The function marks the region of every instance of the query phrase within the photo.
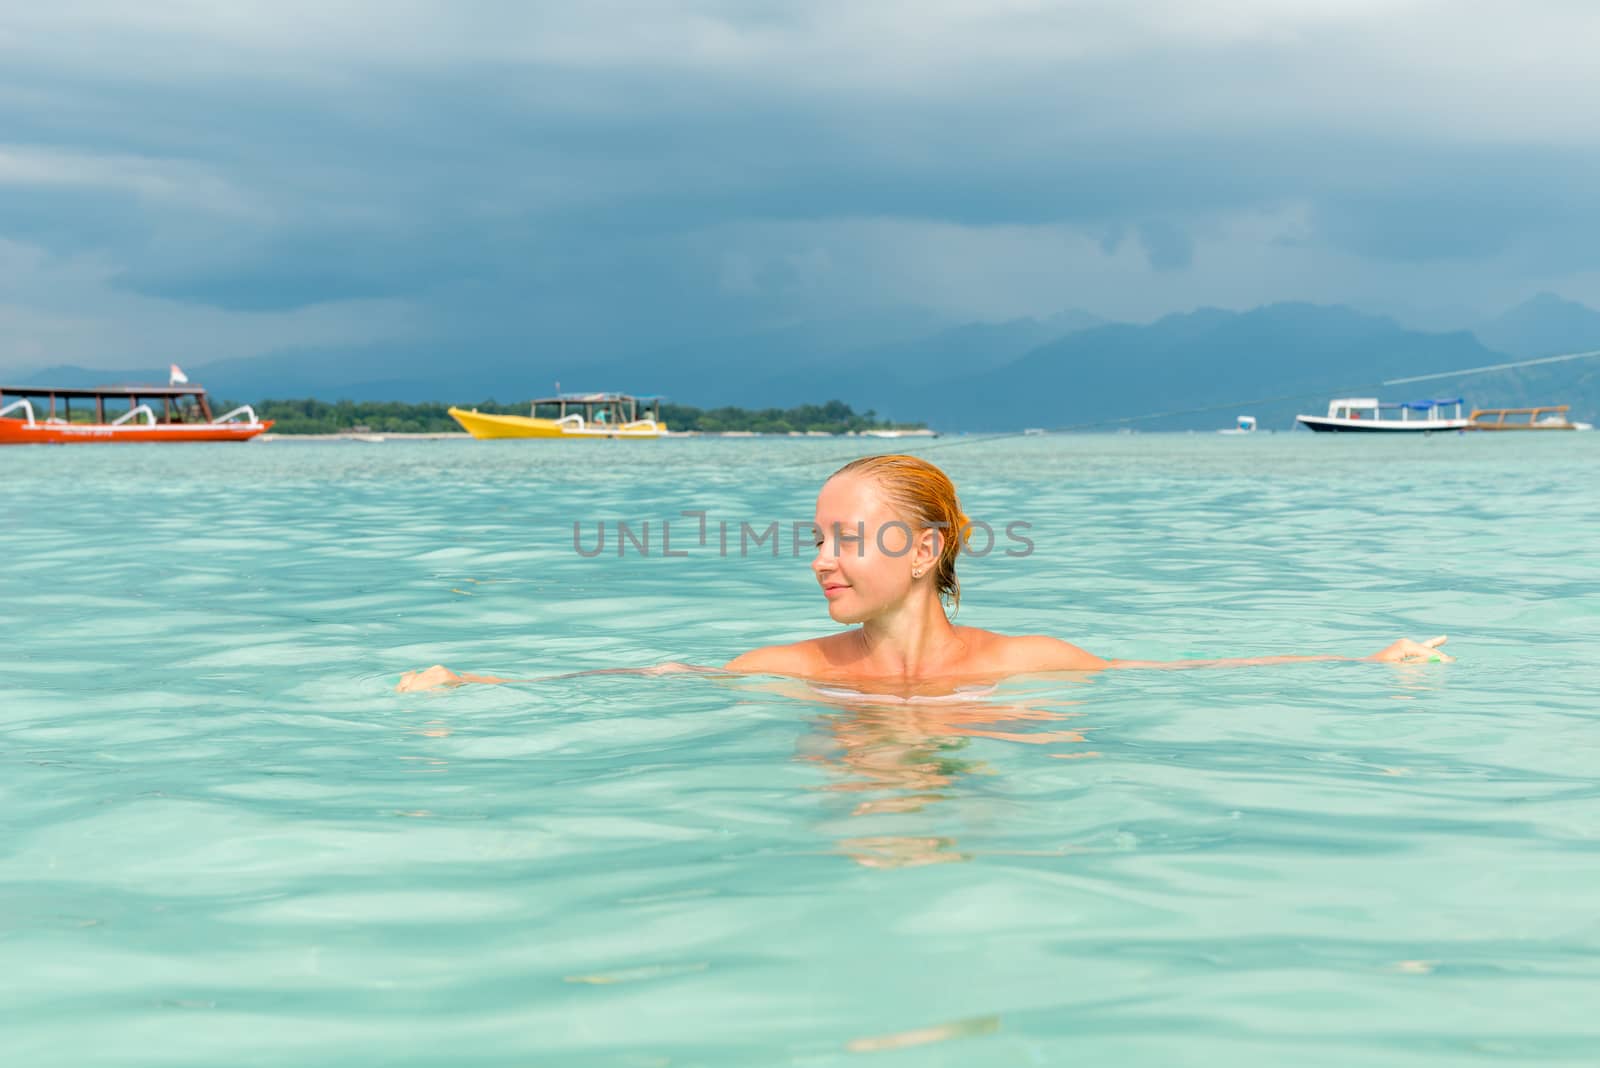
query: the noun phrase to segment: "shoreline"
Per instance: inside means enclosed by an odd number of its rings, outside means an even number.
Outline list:
[[[445,431],[441,432],[351,432],[303,434],[274,433],[268,432],[257,436],[254,441],[263,442],[286,441],[348,441],[358,443],[380,443],[387,440],[471,440],[470,435],[463,431]]]
[[[469,433],[460,431],[420,432],[347,432],[334,433],[296,434],[267,432],[252,440],[260,442],[298,441],[345,441],[357,443],[382,443],[386,441],[449,440],[474,440]],[[941,436],[936,432],[911,430],[886,435],[872,432],[853,432],[837,433],[822,431],[771,433],[748,431],[691,431],[666,433],[666,438],[809,438],[824,439],[847,438],[869,438],[877,440],[896,440],[908,438],[931,439]],[[509,438],[500,440],[519,440]]]

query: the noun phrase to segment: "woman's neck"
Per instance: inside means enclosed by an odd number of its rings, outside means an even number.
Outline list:
[[[865,621],[857,632],[864,661],[872,674],[908,678],[913,678],[942,673],[941,669],[965,649],[965,644],[956,633],[936,599],[926,599],[919,605],[907,605],[893,617]]]

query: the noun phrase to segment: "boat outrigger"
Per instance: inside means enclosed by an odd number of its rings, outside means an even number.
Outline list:
[[[1373,398],[1341,398],[1330,401],[1326,416],[1297,415],[1297,422],[1317,432],[1345,432],[1372,433],[1376,432],[1427,433],[1464,430],[1472,428],[1472,420],[1462,414],[1463,399],[1429,400],[1401,403],[1383,403]],[[1445,409],[1453,406],[1453,415],[1445,415]]]
[[[274,425],[272,420],[262,421],[248,404],[240,406],[220,417],[214,417],[204,388],[190,384],[161,386],[147,385],[101,387],[92,389],[64,389],[0,386],[0,444],[60,444],[242,441],[258,436]],[[81,401],[75,420],[72,401]]]
[[[661,396],[636,396],[620,393],[563,393],[553,397],[537,398],[530,402],[529,416],[494,414],[450,407],[448,414],[476,439],[518,438],[611,439],[656,438],[668,436],[667,426],[660,419]]]
[[[1475,409],[1471,414],[1471,429],[1477,431],[1512,431],[1585,430],[1593,429],[1590,423],[1571,421],[1568,416],[1569,405],[1547,406],[1519,408]]]

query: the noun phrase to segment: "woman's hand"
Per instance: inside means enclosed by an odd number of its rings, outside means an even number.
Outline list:
[[[1397,663],[1453,662],[1453,658],[1438,649],[1449,639],[1442,635],[1419,643],[1408,639],[1402,639],[1366,659],[1374,661]]]
[[[679,662],[667,662],[637,670],[639,674],[653,676],[681,673],[719,673],[720,669],[716,668]]]
[[[396,692],[410,692],[433,689],[448,686],[461,685],[472,680],[456,673],[440,664],[425,669],[407,672],[402,675],[396,687]]]

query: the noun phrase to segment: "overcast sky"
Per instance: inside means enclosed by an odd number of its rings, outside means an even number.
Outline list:
[[[0,372],[58,363],[117,368],[237,356],[297,346],[452,345],[506,337],[594,352],[807,319],[921,307],[951,319],[1044,315],[1070,307],[1139,320],[1207,304],[1240,309],[1280,299],[1344,302],[1423,325],[1460,325],[1547,289],[1600,306],[1600,62],[1600,6],[1589,1],[1516,3],[1313,0],[676,2],[358,2],[114,2],[9,3],[0,9]]]

